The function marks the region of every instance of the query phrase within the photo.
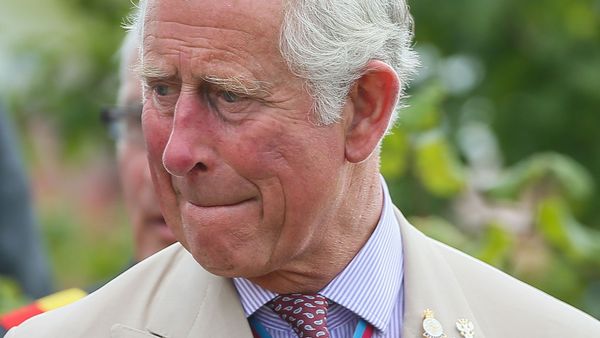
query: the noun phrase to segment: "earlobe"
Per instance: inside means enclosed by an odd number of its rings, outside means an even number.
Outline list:
[[[348,98],[352,104],[346,105],[345,113],[347,117],[346,132],[345,156],[349,162],[356,163],[366,160],[378,146],[386,131],[398,98],[399,90],[399,82],[397,74],[389,65],[381,61],[373,60],[367,66],[367,71],[356,81],[349,94]]]

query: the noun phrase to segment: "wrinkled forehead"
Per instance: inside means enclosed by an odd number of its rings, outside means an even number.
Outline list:
[[[148,0],[143,15],[144,27],[151,26],[153,22],[173,23],[198,27],[209,27],[217,29],[237,29],[252,34],[267,34],[279,31],[283,14],[282,0],[154,0]]]
[[[282,18],[281,0],[231,0],[219,1],[197,0],[150,0],[145,9],[143,19],[142,51],[139,68],[144,80],[161,78],[166,79],[186,78],[185,82],[196,81],[210,76],[223,77],[240,76],[244,78],[276,83],[281,75],[290,72],[280,53],[279,46],[280,29]]]

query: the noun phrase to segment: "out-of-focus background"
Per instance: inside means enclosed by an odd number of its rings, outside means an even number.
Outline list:
[[[600,81],[600,0],[456,0],[450,1],[420,0],[411,2],[416,24],[416,48],[423,57],[423,67],[412,87],[399,125],[384,143],[382,168],[396,203],[418,228],[600,318]],[[132,4],[124,0],[3,0],[0,6],[0,97],[16,125],[30,179],[37,213],[57,289],[88,285],[110,278],[127,266],[131,256],[131,234],[120,196],[113,146],[99,120],[100,108],[114,103],[117,86],[116,50],[124,34],[120,27]],[[0,313],[26,302],[15,282],[0,276]]]

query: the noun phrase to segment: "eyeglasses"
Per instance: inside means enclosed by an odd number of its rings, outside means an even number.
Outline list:
[[[115,141],[124,140],[130,141],[134,144],[144,146],[145,142],[142,131],[141,122],[142,104],[135,104],[137,105],[119,106],[101,109],[100,118],[103,123],[108,129],[110,135]]]

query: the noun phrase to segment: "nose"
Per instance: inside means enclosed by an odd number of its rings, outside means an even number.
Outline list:
[[[164,168],[173,176],[181,177],[185,176],[191,172],[208,172],[214,166],[215,160],[215,154],[212,145],[211,147],[213,135],[210,124],[211,116],[209,111],[204,107],[196,94],[191,94],[181,93],[175,109],[171,133],[163,154],[162,160]]]

